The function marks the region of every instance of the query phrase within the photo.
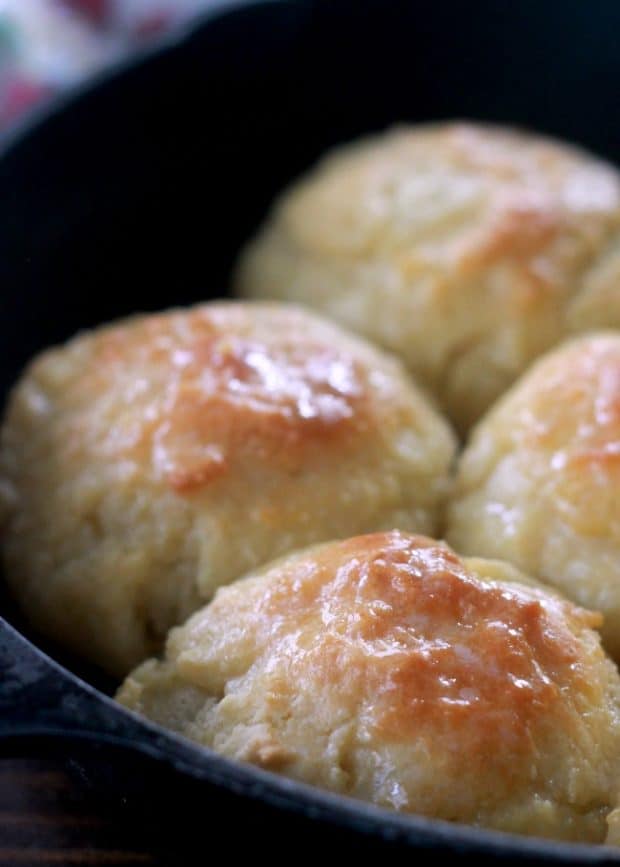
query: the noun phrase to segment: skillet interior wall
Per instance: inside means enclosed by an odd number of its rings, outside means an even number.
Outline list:
[[[620,54],[616,37],[620,30],[620,5],[614,0],[545,0],[454,2],[450,0],[301,0],[263,3],[230,12],[175,47],[110,78],[27,131],[0,159],[0,332],[2,343],[0,390],[2,397],[32,353],[85,327],[137,310],[151,310],[223,294],[236,251],[264,214],[275,193],[333,144],[396,122],[465,116],[521,125],[576,141],[620,163]]]

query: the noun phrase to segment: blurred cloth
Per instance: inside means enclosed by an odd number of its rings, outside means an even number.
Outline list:
[[[4,131],[35,105],[79,81],[170,30],[183,24],[206,9],[227,4],[221,0],[0,0],[0,132]]]

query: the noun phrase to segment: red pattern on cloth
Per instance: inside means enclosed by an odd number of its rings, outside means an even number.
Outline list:
[[[76,83],[109,63],[131,52],[132,47],[145,44],[211,6],[224,4],[223,0],[0,0],[0,134],[30,109],[53,94]]]
[[[41,83],[15,74],[7,77],[6,81],[3,81],[0,93],[0,130],[5,128],[18,119],[29,109],[54,93],[53,89]]]
[[[110,8],[110,4],[109,0],[64,0],[65,5],[84,15],[88,18],[96,25],[100,26],[105,24],[107,19]]]

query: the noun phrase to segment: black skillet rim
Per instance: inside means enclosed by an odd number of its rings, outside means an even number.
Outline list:
[[[401,814],[344,796],[331,793],[246,764],[228,759],[205,747],[201,747],[131,712],[54,660],[0,616],[0,633],[17,636],[24,649],[35,655],[51,674],[89,697],[119,721],[137,724],[147,737],[142,743],[101,731],[100,742],[135,750],[166,764],[187,777],[208,781],[239,796],[264,802],[282,810],[386,840],[406,842],[413,850],[438,848],[458,852],[533,861],[543,858],[553,863],[576,863],[599,864],[620,862],[620,851],[613,847],[597,844],[567,843],[488,830],[411,814]],[[256,6],[290,5],[291,0],[218,0],[213,8],[206,10],[189,24],[179,27],[150,46],[115,62],[89,79],[52,98],[49,103],[30,112],[27,117],[0,138],[0,163],[28,141],[41,135],[60,115],[71,111],[76,104],[89,101],[101,91],[119,86],[125,77],[155,61],[182,50],[216,19]],[[51,736],[97,740],[97,732],[50,731]]]

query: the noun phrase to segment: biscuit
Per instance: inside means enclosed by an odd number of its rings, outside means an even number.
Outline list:
[[[592,627],[601,619],[536,584],[505,563],[460,558],[443,543],[393,530],[326,544],[287,557],[218,592],[213,602],[170,633],[164,661],[150,660],[130,675],[117,696],[124,705],[218,752],[336,792],[397,810],[520,833],[570,840],[603,841],[607,814],[615,807],[620,756],[620,679]]]
[[[236,277],[237,290],[246,297],[284,299],[310,306],[401,356],[417,379],[434,395],[462,433],[467,430],[536,357],[572,333],[598,327],[620,327],[620,181],[616,170],[578,149],[531,134],[464,122],[397,129],[338,149],[280,197],[266,223],[242,255]]]
[[[287,306],[252,303],[213,303],[191,309],[135,318],[82,335],[62,347],[46,351],[32,363],[13,392],[2,431],[0,449],[0,493],[3,505],[2,545],[8,583],[35,627],[120,676],[161,647],[169,629],[203,604],[220,585],[291,549],[334,537],[394,526],[434,533],[455,448],[452,431],[409,380],[399,363],[314,315]]]
[[[572,340],[539,360],[479,423],[460,459],[453,497],[448,511],[447,538],[461,552],[505,559],[544,581],[559,587],[564,594],[582,605],[599,610],[604,615],[603,640],[612,657],[620,661],[620,333],[599,333]]]

